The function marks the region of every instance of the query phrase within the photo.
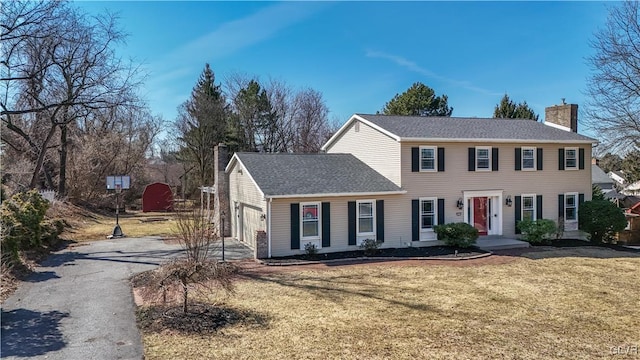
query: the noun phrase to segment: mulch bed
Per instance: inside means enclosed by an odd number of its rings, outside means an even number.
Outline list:
[[[405,259],[413,259],[420,258],[425,259],[456,260],[471,259],[486,255],[490,255],[491,253],[475,247],[467,248],[461,248],[446,246],[435,246],[433,247],[421,247],[391,248],[379,249],[376,254],[366,256],[364,250],[359,250],[318,254],[311,256],[305,254],[282,257],[277,257],[262,260],[262,262],[268,265],[287,265],[333,261],[353,259],[386,259],[391,258],[400,260]]]
[[[182,306],[151,306],[138,308],[137,313],[137,319],[139,327],[144,330],[150,332],[161,332],[167,330],[173,331],[184,334],[197,334],[199,335],[215,333],[224,327],[240,323],[245,325],[262,327],[267,326],[269,318],[264,315],[245,310],[240,310],[228,307],[202,303],[193,303],[189,305],[187,314],[183,312]]]
[[[607,248],[618,251],[635,252],[640,253],[640,249],[635,249],[616,244],[602,243],[595,243],[587,241],[575,239],[561,239],[557,240],[553,240],[550,244],[532,244],[532,248],[543,247],[550,247],[548,246],[559,248],[586,247],[600,247]]]

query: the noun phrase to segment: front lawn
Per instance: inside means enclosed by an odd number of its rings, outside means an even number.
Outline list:
[[[495,257],[442,265],[420,262],[397,262],[343,266],[273,270],[261,268],[247,273],[237,284],[237,294],[225,301],[224,307],[239,313],[251,313],[251,320],[233,322],[211,334],[197,334],[168,330],[144,330],[145,359],[417,359],[536,358],[571,359],[608,357],[615,346],[640,346],[640,255],[605,249],[536,251],[531,257],[505,257],[497,262]]]

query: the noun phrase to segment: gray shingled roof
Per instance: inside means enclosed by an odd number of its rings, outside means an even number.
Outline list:
[[[467,139],[472,140],[483,139],[552,141],[582,141],[586,143],[598,142],[596,140],[586,136],[552,127],[536,121],[516,119],[461,118],[451,117],[423,117],[357,114],[357,115],[402,138],[455,139]]]
[[[266,196],[353,193],[397,192],[401,190],[398,186],[350,154],[276,154],[254,153],[235,153]]]
[[[592,164],[592,184],[613,184],[614,182],[601,168],[594,164]]]

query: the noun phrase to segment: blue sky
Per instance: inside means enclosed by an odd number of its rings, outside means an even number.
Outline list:
[[[160,114],[167,120],[174,120],[179,106],[189,95],[206,63],[210,63],[219,82],[228,74],[236,72],[251,74],[265,80],[270,77],[282,80],[297,88],[310,87],[322,92],[331,113],[330,117],[341,123],[354,113],[374,113],[396,94],[404,91],[413,83],[419,81],[433,88],[438,95],[447,94],[454,116],[491,117],[495,106],[505,92],[515,101],[526,101],[543,119],[545,106],[561,103],[561,99],[582,105],[586,102],[584,92],[590,69],[584,59],[594,51],[587,45],[594,33],[606,20],[608,5],[600,2],[220,2],[124,2],[76,2],[79,7],[92,14],[107,10],[119,13],[121,26],[129,36],[126,45],[119,48],[119,54],[143,63],[150,75],[143,90],[153,113]]]

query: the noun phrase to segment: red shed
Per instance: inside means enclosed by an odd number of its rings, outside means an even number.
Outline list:
[[[146,186],[142,198],[142,206],[143,212],[160,211],[173,211],[173,198],[171,189],[169,185],[165,183],[158,183],[153,183]]]

